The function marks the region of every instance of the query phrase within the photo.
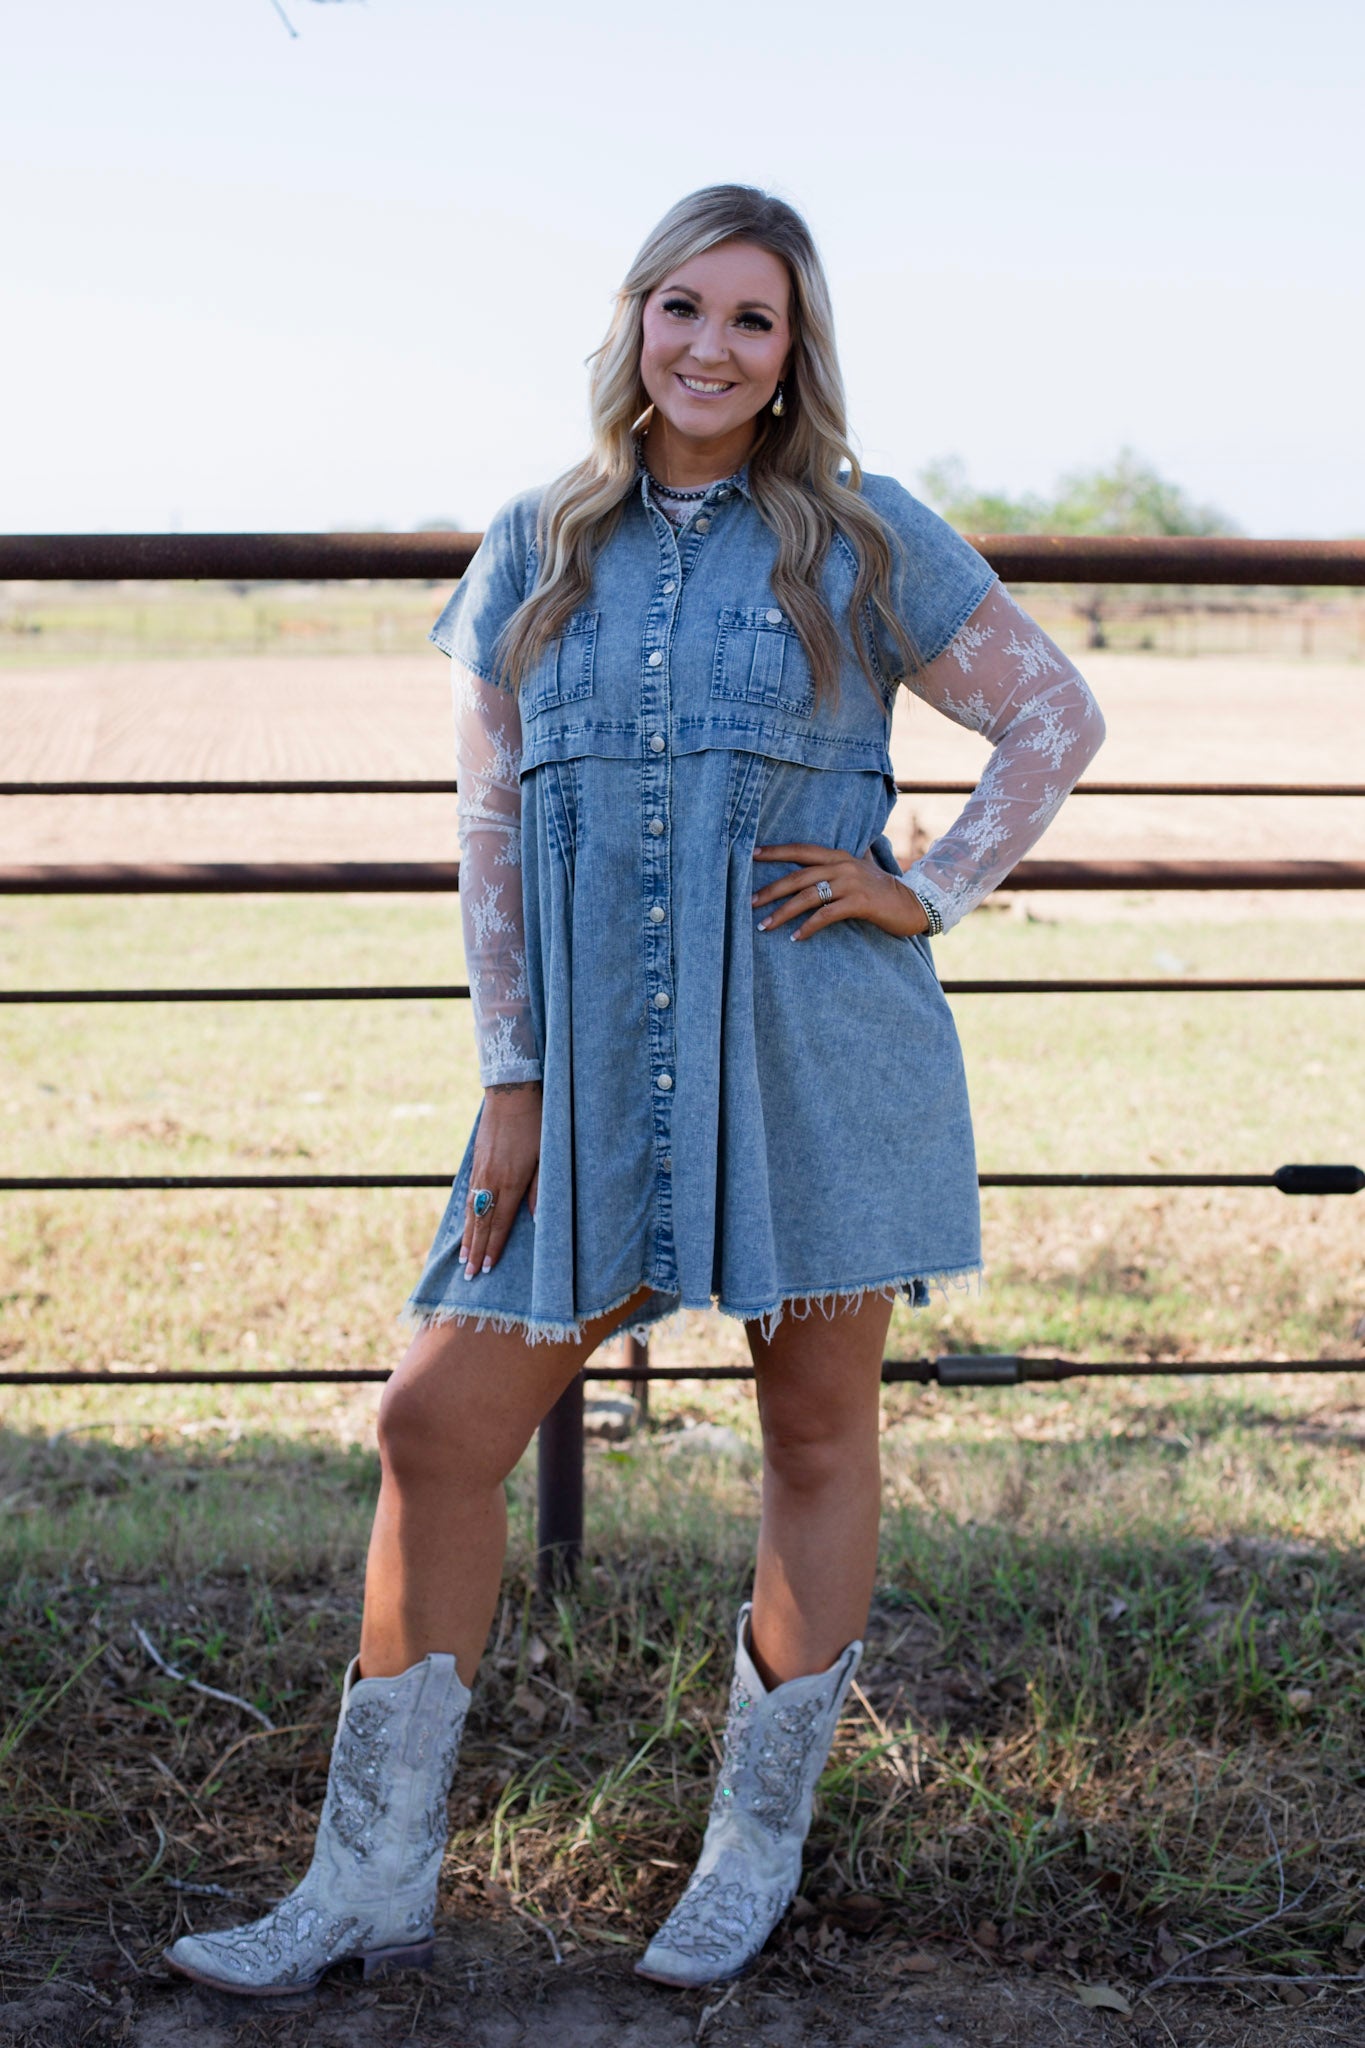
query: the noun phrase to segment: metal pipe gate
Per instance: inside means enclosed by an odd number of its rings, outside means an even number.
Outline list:
[[[0,535],[0,580],[449,578],[463,574],[482,537],[472,534]],[[1005,581],[1365,587],[1365,543],[1187,538],[984,536],[974,542]],[[445,891],[459,888],[457,862],[270,862],[266,863],[13,865],[0,868],[0,894],[65,894]],[[582,1546],[584,1492],[583,1390],[586,1379],[629,1380],[643,1407],[651,1381],[751,1378],[751,1368],[650,1368],[646,1344],[628,1337],[625,1365],[585,1367],[541,1425],[539,1443],[539,1578],[546,1589],[571,1583]],[[1005,890],[1359,889],[1365,886],[1365,861],[1053,861],[1022,861],[1000,887]],[[995,1355],[884,1361],[883,1382],[969,1386],[1056,1383],[1073,1378],[1353,1369],[1356,1360],[1246,1361],[1214,1366],[1132,1365]],[[0,992],[1,1003],[59,1003],[360,1000],[405,997],[467,999],[466,984],[417,984],[392,987],[327,987],[17,990]],[[1275,1186],[1285,1194],[1354,1194],[1365,1186],[1359,1166],[1308,1163],[1256,1174],[982,1174],[982,1186]],[[0,796],[267,793],[455,793],[454,781],[434,780],[0,782]],[[449,1186],[453,1175],[0,1176],[0,1191]],[[967,980],[942,983],[948,994],[1251,990],[1339,991],[1365,988],[1356,978],[1175,978],[1132,980]],[[0,1384],[92,1385],[383,1381],[383,1370],[48,1373],[0,1372]],[[1365,784],[1082,782],[1073,794],[1361,797]],[[897,782],[898,791],[928,794],[968,793],[971,782]]]

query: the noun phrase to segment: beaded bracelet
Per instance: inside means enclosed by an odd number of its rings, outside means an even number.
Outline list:
[[[923,936],[934,937],[941,935],[943,928],[942,917],[936,904],[925,899],[906,882],[907,889],[924,911],[927,922]]]

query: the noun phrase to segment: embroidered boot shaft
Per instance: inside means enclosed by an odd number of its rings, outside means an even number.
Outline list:
[[[734,1670],[721,1764],[699,1862],[680,1900],[636,1967],[639,1973],[663,1983],[689,1987],[721,1982],[738,1975],[755,1959],[796,1893],[815,1789],[864,1646],[854,1640],[827,1672],[793,1679],[768,1691],[755,1669],[745,1641],[751,1607],[747,1602],[740,1610]]]
[[[173,1967],[200,1982],[241,1995],[283,1995],[313,1986],[331,1965],[349,1957],[363,1961],[365,1979],[394,1967],[430,1966],[436,1889],[448,1831],[447,1800],[470,1699],[451,1655],[433,1654],[394,1678],[357,1679],[358,1658],[348,1668],[312,1861],[300,1885],[280,1904],[254,1923],[220,1932],[182,1936],[166,1954]]]

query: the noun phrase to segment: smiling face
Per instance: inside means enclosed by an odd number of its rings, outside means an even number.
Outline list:
[[[644,305],[640,375],[655,411],[645,440],[651,469],[661,480],[683,486],[729,473],[744,461],[755,437],[758,414],[771,402],[792,350],[790,281],[785,263],[764,247],[730,239],[677,266],[647,298]]]

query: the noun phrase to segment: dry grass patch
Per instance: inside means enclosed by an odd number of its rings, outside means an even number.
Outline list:
[[[753,1982],[706,2027],[708,2041],[758,2041],[769,1995],[790,2039],[836,2038],[856,1997],[868,2040],[1047,2042],[1118,2027],[1131,2042],[1306,2040],[1283,2001],[1355,1998],[1365,1910],[1361,1655],[1365,1316],[1357,1200],[1291,1202],[1269,1191],[992,1193],[987,1197],[988,1289],[895,1318],[892,1353],[1029,1349],[1126,1363],[1321,1356],[1362,1360],[1359,1377],[1120,1380],[988,1393],[889,1388],[884,1405],[887,1515],[866,1667],[825,1784],[803,1899]],[[305,1866],[342,1668],[353,1647],[376,1471],[369,1439],[377,1389],[158,1388],[8,1391],[0,1450],[0,1851],[15,1996],[49,1975],[77,2001],[46,2044],[154,2027],[159,1948],[180,1925],[255,1911]],[[579,1597],[543,1607],[532,1594],[533,1470],[516,1474],[506,1593],[456,1792],[443,1969],[429,2010],[415,1988],[373,2009],[374,2039],[445,2039],[481,1983],[517,2000],[543,1971],[607,1970],[608,2007],[634,2016],[620,1971],[676,1892],[698,1843],[758,1508],[752,1413],[746,1392],[688,1383],[655,1392],[656,1427],[591,1455],[589,1554]],[[449,1004],[2,1012],[6,1171],[453,1168],[478,1096],[465,1018]],[[10,1369],[390,1365],[403,1341],[395,1320],[441,1207],[440,1193],[5,1197],[0,1342]],[[1361,1157],[1360,998],[960,999],[984,1167],[1268,1169],[1285,1160]],[[396,980],[461,974],[450,906],[401,900],[317,903],[7,903],[0,926],[0,967],[24,982]],[[1242,963],[1246,936],[1224,925],[1044,924],[980,918],[939,950],[944,975],[1146,973],[1168,948],[1203,973]],[[1314,973],[1348,972],[1355,927],[1283,925],[1256,940]],[[659,1363],[735,1362],[740,1329],[688,1313],[656,1338]],[[181,2036],[304,2041],[326,2003],[306,2015],[233,2019],[196,2008]],[[183,1672],[265,1713],[275,1729],[158,1673],[134,1626]],[[682,1456],[683,1423],[726,1423],[735,1456]],[[1103,1983],[1135,2005],[1131,2024],[1075,2002]]]
[[[763,1964],[762,1983],[784,1997],[850,1968],[863,1990],[975,1962],[1025,1980],[1179,1999],[1176,1980],[1253,2003],[1356,1981],[1365,1908],[1361,1642],[1365,1612],[1355,1468],[1272,1448],[1326,1422],[1295,1387],[1274,1390],[1295,1415],[1286,1427],[1253,1385],[1199,1390],[1166,1384],[997,1402],[903,1393],[887,1401],[888,1512],[867,1659],[823,1788],[801,1903]],[[304,1440],[167,1435],[163,1442],[7,1439],[5,1493],[17,1482],[4,1631],[2,1829],[17,1967],[140,1985],[175,1930],[255,1912],[301,1874],[322,1789],[340,1672],[355,1643],[361,1545],[376,1473],[370,1455]],[[442,1897],[458,1924],[524,1929],[531,1951],[552,1941],[570,1962],[637,1949],[673,1898],[698,1845],[724,1708],[734,1607],[745,1587],[757,1506],[752,1460],[680,1455],[676,1428],[593,1454],[589,1556],[578,1596],[543,1604],[530,1582],[530,1472],[514,1480],[514,1553],[456,1787]],[[239,1708],[172,1682],[142,1651],[138,1627],[188,1676],[241,1699]],[[683,1391],[682,1406],[752,1433],[746,1407]],[[273,1565],[243,1534],[254,1513],[270,1519]],[[47,1525],[48,1543],[25,1545],[17,1530]]]

